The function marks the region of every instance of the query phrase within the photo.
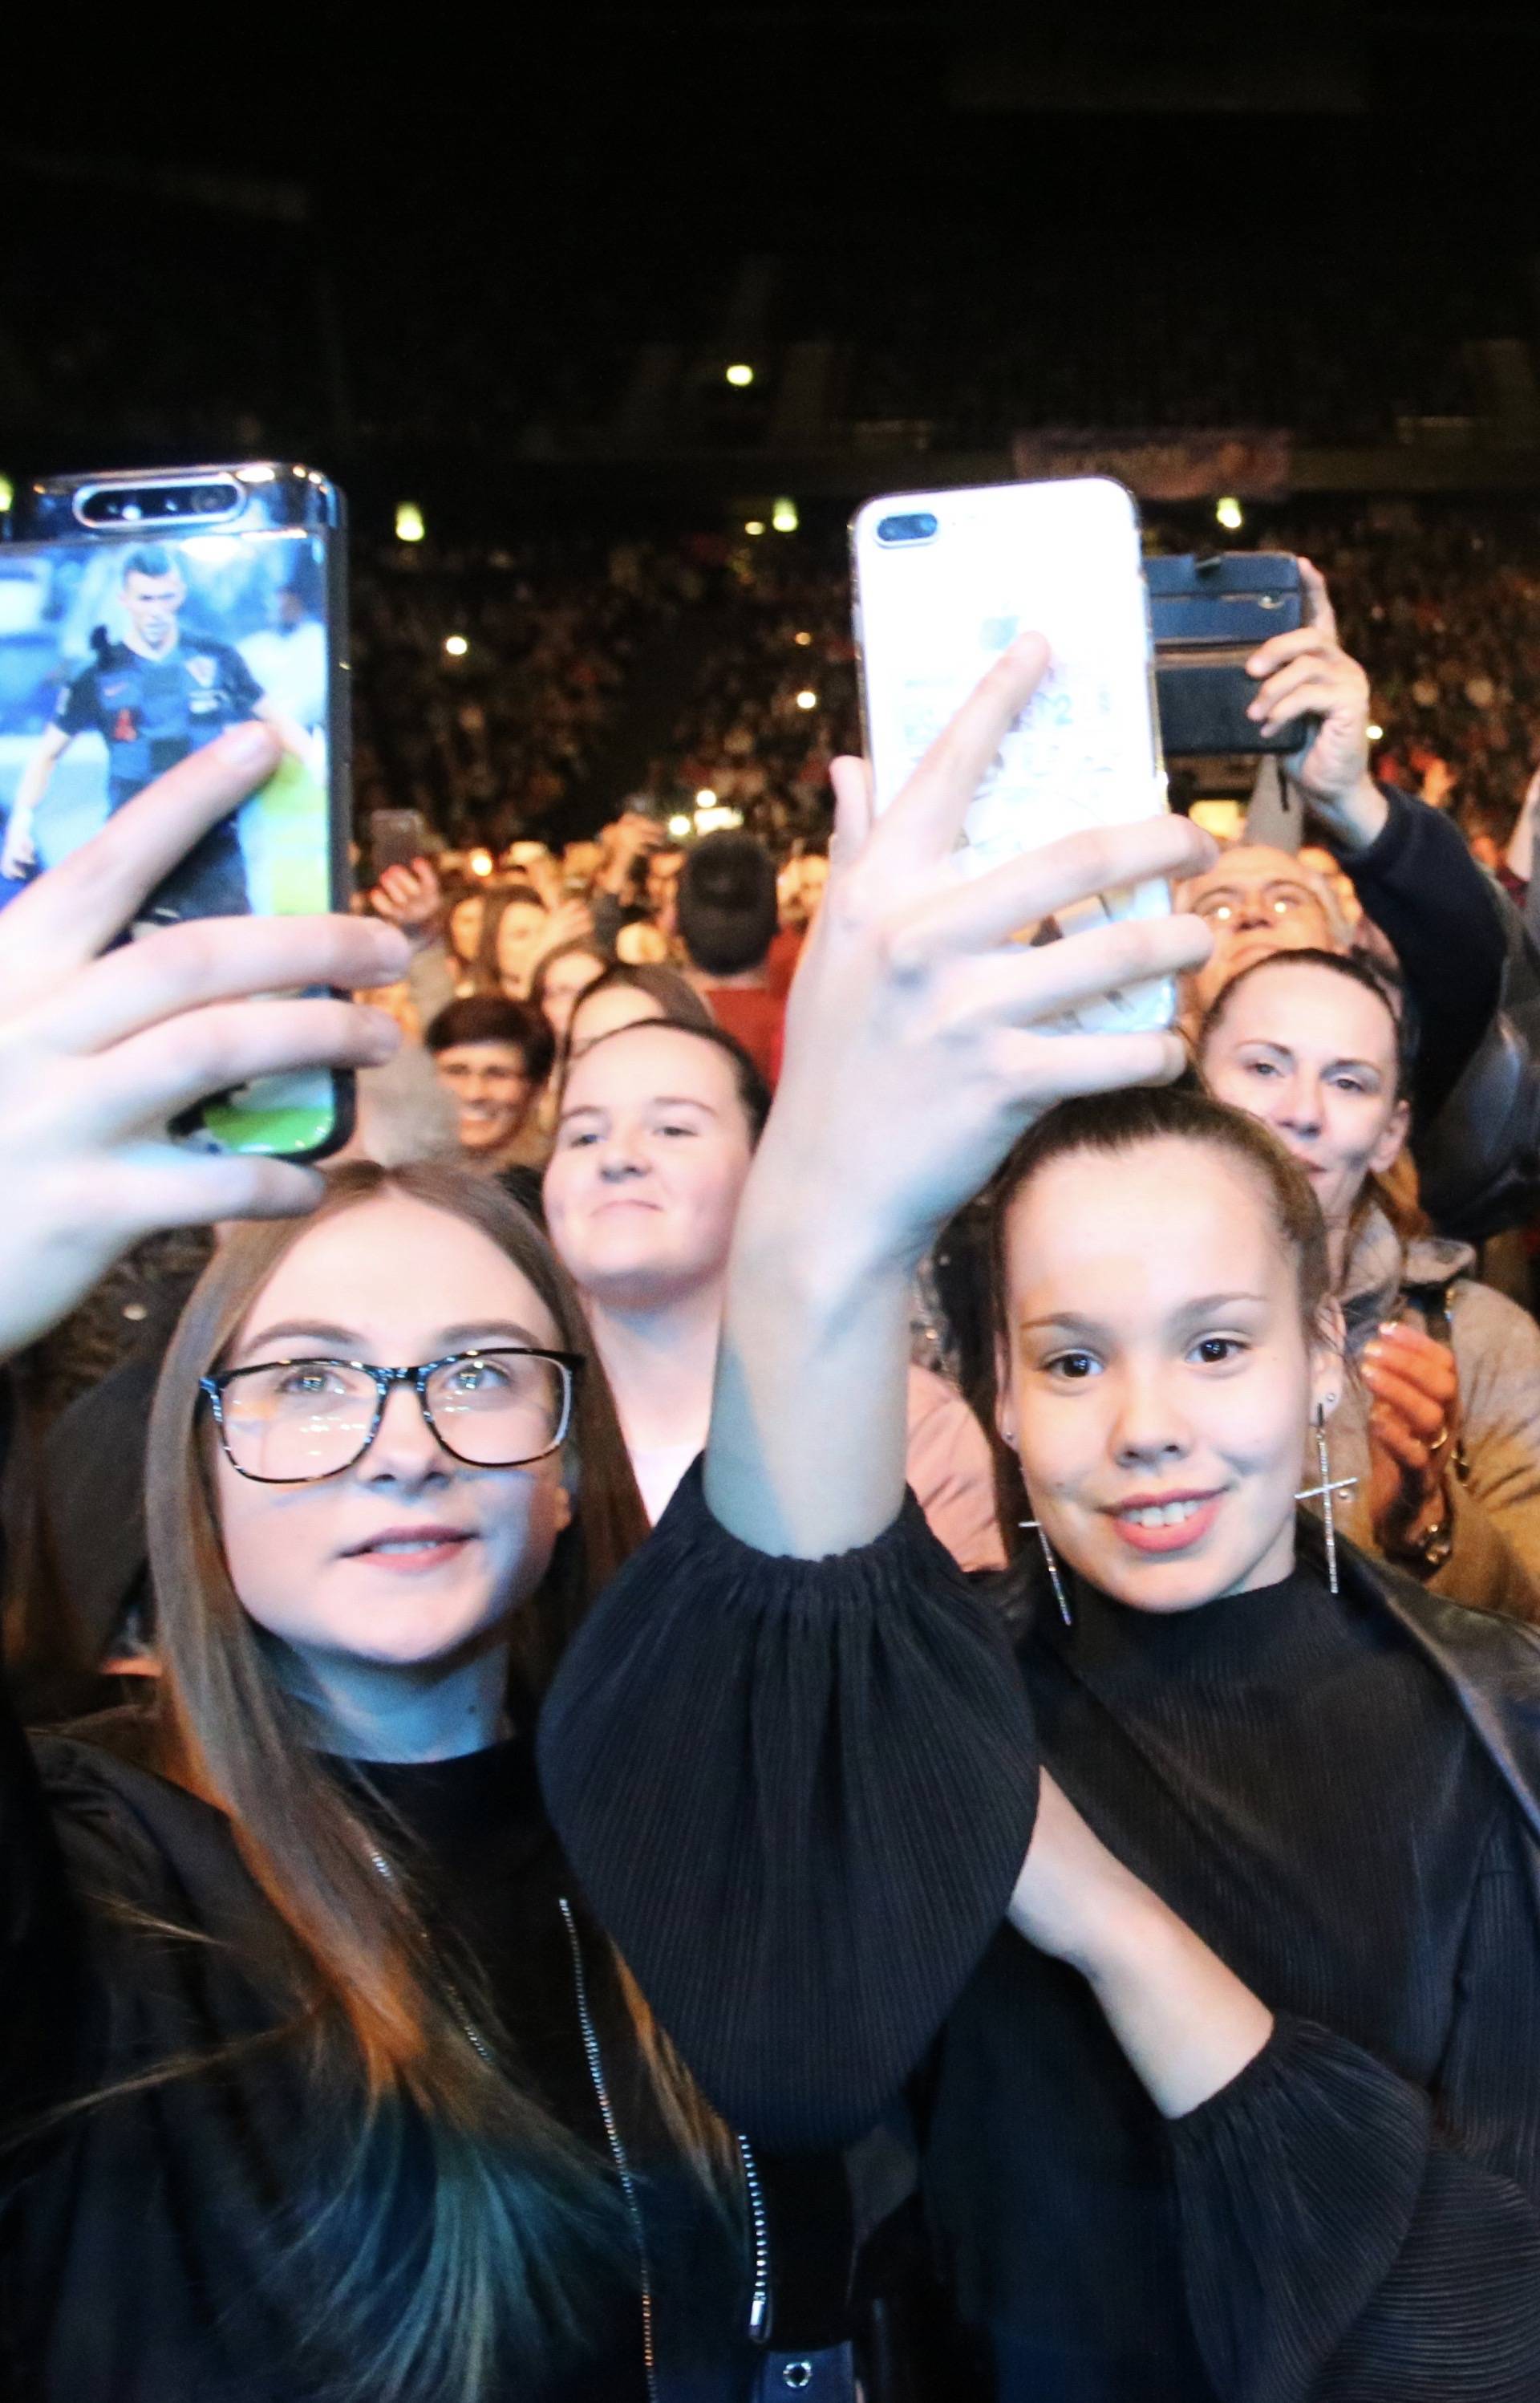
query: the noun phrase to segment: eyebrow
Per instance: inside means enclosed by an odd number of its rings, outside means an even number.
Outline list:
[[[277,1323],[260,1331],[239,1348],[242,1354],[255,1354],[275,1343],[298,1341],[326,1344],[350,1359],[368,1345],[356,1330],[324,1322],[299,1319]],[[493,1348],[504,1340],[538,1349],[549,1348],[545,1339],[512,1320],[486,1319],[462,1323],[442,1328],[435,1341],[434,1357],[463,1348]]]
[[[1387,1073],[1382,1065],[1367,1059],[1349,1054],[1328,1059],[1324,1064],[1324,1073],[1345,1068],[1356,1070],[1379,1078]],[[1297,1056],[1289,1044],[1279,1039],[1255,1035],[1241,1036],[1237,1049],[1251,1046],[1282,1054],[1290,1058]]]
[[[1267,1305],[1268,1296],[1245,1291],[1232,1291],[1198,1297],[1181,1305],[1174,1316],[1178,1322],[1206,1317],[1235,1304]],[[1092,1336],[1105,1332],[1104,1323],[1079,1313],[1067,1311],[1019,1321],[1019,1329],[1022,1334],[1049,1329],[1060,1329],[1067,1333]]]
[[[720,1112],[715,1104],[695,1096],[659,1094],[649,1096],[643,1107],[669,1107],[690,1106],[714,1117],[720,1117]],[[610,1104],[595,1103],[573,1105],[562,1112],[558,1123],[563,1126],[569,1119],[584,1116],[603,1116],[608,1114]]]

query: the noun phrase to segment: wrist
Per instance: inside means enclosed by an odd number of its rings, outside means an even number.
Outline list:
[[[1347,796],[1334,798],[1329,804],[1318,804],[1333,850],[1352,856],[1369,849],[1383,831],[1390,814],[1389,800],[1367,770]]]

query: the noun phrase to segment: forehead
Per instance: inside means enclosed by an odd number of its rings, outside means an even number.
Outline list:
[[[555,987],[562,989],[585,985],[602,974],[606,964],[596,956],[585,953],[575,953],[551,962],[546,969],[545,982],[547,992]]]
[[[698,1101],[719,1113],[736,1104],[736,1080],[730,1062],[715,1044],[666,1024],[639,1021],[585,1049],[569,1073],[564,1097],[564,1112],[586,1107],[611,1107],[644,1102],[657,1095]]]
[[[386,1192],[318,1221],[305,1230],[274,1270],[246,1313],[237,1342],[280,1320],[311,1320],[355,1331],[377,1345],[394,1343],[397,1359],[429,1356],[444,1327],[510,1318],[544,1341],[555,1342],[558,1331],[549,1312],[528,1279],[484,1231],[454,1215],[403,1194]]]
[[[1321,898],[1320,886],[1311,870],[1295,855],[1269,846],[1240,844],[1224,853],[1212,868],[1188,881],[1183,891],[1187,898],[1228,886],[1253,887],[1274,882],[1286,882],[1306,891],[1312,898]]]
[[[523,1046],[510,1041],[490,1040],[448,1046],[437,1055],[439,1066],[468,1066],[487,1069],[506,1068],[522,1073],[527,1065]]]
[[[136,598],[149,598],[181,590],[182,578],[179,571],[173,567],[163,573],[152,574],[146,571],[130,570],[124,579],[124,589]]]
[[[1061,1310],[1135,1327],[1162,1321],[1193,1297],[1226,1291],[1285,1295],[1292,1290],[1293,1268],[1282,1243],[1270,1202],[1258,1178],[1213,1146],[1163,1136],[1130,1154],[1075,1153],[1051,1162],[1034,1176],[1009,1210],[1006,1230],[1006,1299],[1013,1320]]]
[[[1294,965],[1285,954],[1242,978],[1225,1005],[1208,1048],[1222,1045],[1228,1049],[1246,1041],[1269,1041],[1290,1050],[1316,1049],[1393,1066],[1396,1052],[1396,1032],[1388,1005],[1355,980],[1311,964]]]
[[[661,1020],[665,1014],[661,1003],[637,986],[616,985],[583,999],[575,1017],[575,1027],[580,1022],[584,1044],[593,1043],[601,1035],[617,1028],[653,1020]]]

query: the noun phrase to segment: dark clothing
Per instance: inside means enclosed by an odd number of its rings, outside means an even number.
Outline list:
[[[1341,862],[1366,914],[1393,945],[1416,1011],[1419,1038],[1413,1097],[1419,1125],[1436,1116],[1486,1035],[1502,997],[1505,951],[1504,923],[1493,883],[1475,862],[1457,828],[1441,813],[1389,785],[1380,787],[1391,813],[1374,843]]]
[[[1158,1619],[1076,1589],[1073,1629],[1034,1606],[1011,1660],[995,1606],[969,1590],[909,1503],[898,1524],[863,1551],[812,1564],[755,1554],[710,1519],[695,1471],[571,1649],[546,1707],[541,1757],[548,1798],[590,1894],[716,2104],[779,2146],[852,2135],[907,2079],[923,2138],[925,2195],[948,2279],[987,2365],[983,2392],[1025,2403],[1531,2403],[1540,2389],[1540,1942],[1533,1800],[1509,1790],[1502,1743],[1448,1669],[1464,1617],[1478,1677],[1524,1694],[1531,1739],[1540,1655],[1529,1632],[1431,1602],[1350,1551],[1340,1602],[1313,1575]],[[1273,2038],[1232,2084],[1177,2123],[1160,2120],[1081,1979],[1001,1926],[1033,1816],[1034,1712],[1045,1759],[1095,1829],[1275,2010]],[[630,1788],[652,1796],[645,1814],[620,1808],[594,1770],[619,1737],[623,1697]]]
[[[108,745],[108,812],[116,812],[157,777],[255,713],[265,695],[238,650],[223,642],[190,637],[184,632],[168,654],[154,659],[98,637],[96,659],[61,690],[52,722],[70,738],[95,730]],[[232,818],[209,830],[149,898],[140,915],[164,921],[246,912],[250,906],[241,846]]]
[[[5,2337],[21,2395],[49,2403],[303,2403],[331,2391],[324,2299],[353,2262],[348,2229],[322,2222],[315,2208],[356,2125],[353,2098],[321,2090],[303,2072],[304,2046],[277,2035],[292,2017],[272,1915],[244,1869],[224,1816],[107,1743],[54,1735],[28,1743],[9,1718],[0,1725],[7,2043],[0,2063],[5,2121],[26,2139],[7,2174],[3,2261]],[[637,2184],[658,2346],[659,2403],[742,2403],[761,2358],[747,2342],[751,2253],[708,2203],[661,2132],[608,1946],[584,1917],[539,1800],[528,1741],[430,1765],[330,1764],[357,1788],[391,1857],[416,1871],[438,1928],[475,1958],[528,2081],[616,2180],[595,2077],[602,2077]],[[487,2391],[552,2403],[644,2403],[641,2287],[634,2244],[625,2235],[615,2257],[596,2264],[582,2361],[535,2382],[526,2363],[506,2365]],[[241,2038],[221,2063],[38,2126],[44,2110],[188,2053],[199,2057]],[[409,2277],[423,2168],[409,2138],[386,2240],[386,2269]],[[849,2249],[841,2183],[822,2225],[842,2302]],[[284,2244],[309,2229],[319,2248],[283,2258]]]

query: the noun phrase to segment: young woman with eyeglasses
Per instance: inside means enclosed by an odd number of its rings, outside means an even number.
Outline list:
[[[26,2119],[36,2168],[15,2214],[13,2311],[61,2396],[491,2396],[516,2372],[534,2394],[644,2395],[646,2357],[748,2346],[730,2148],[659,2048],[645,2009],[585,1915],[539,1808],[528,1749],[534,1698],[591,1592],[640,1534],[640,1515],[603,1379],[585,1372],[582,1316],[538,1234],[496,1188],[457,1169],[341,1170],[312,1219],[230,1234],[192,1299],[165,1362],[152,1425],[146,1480],[162,1673],[153,1705],[13,1760],[11,1879],[38,1896],[14,1932],[11,1989],[37,2030],[10,2048],[13,2124]],[[639,2189],[654,2180],[666,2201],[648,2227]],[[669,2223],[684,2221],[684,2257],[669,2258]]]
[[[1165,1082],[1183,1063],[1174,1036],[1055,1031],[1087,992],[1196,965],[1207,938],[1191,917],[1022,947],[1103,839],[1053,847],[959,889],[945,872],[961,816],[1044,661],[1029,640],[998,668],[880,820],[857,763],[845,763],[830,891],[795,986],[785,1076],[741,1211],[708,1454],[568,1651],[542,1722],[546,1790],[589,1892],[709,2097],[776,2146],[850,2139],[908,2090],[936,2259],[957,2308],[948,2396],[1061,2403],[1528,2403],[1540,2389],[1540,1640],[1299,1530],[1300,1451],[1312,1424],[1325,1442],[1345,1376],[1324,1222],[1302,1171],[1256,1121],[1200,1094],[1106,1090]],[[909,1271],[950,1213],[990,1181],[1000,1433],[1020,1468],[1020,1586],[986,1600],[960,1580],[904,1497],[897,1389]],[[1123,838],[1150,876],[1193,862],[1197,834],[1158,822]],[[659,1803],[639,1822],[597,1773],[621,1733]]]

